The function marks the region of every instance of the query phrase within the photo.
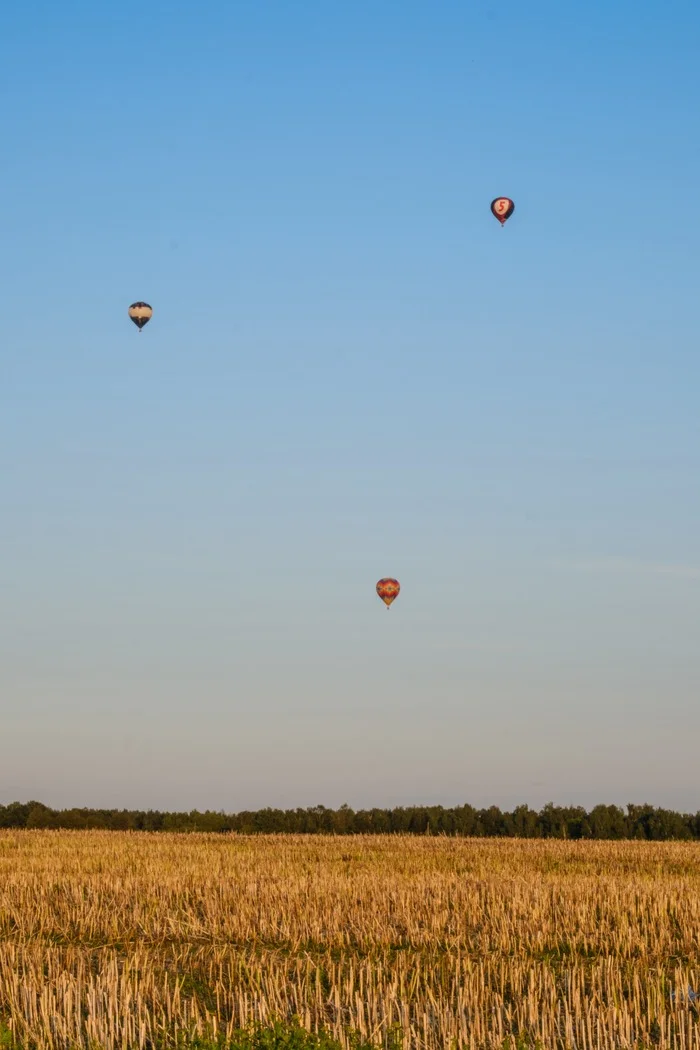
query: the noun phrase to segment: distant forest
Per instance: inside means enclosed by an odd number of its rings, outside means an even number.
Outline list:
[[[355,811],[345,804],[336,810],[321,806],[285,810],[270,808],[233,814],[209,811],[171,812],[76,808],[56,811],[35,800],[26,803],[14,802],[0,808],[0,828],[53,829],[94,829],[148,831],[236,833],[246,835],[266,833],[311,834],[401,834],[488,837],[583,839],[700,840],[700,814],[683,814],[649,805],[628,804],[626,810],[614,805],[597,805],[589,813],[582,807],[562,807],[549,803],[538,812],[525,805],[518,806],[511,812],[505,812],[495,806],[479,810],[467,804],[450,808],[439,806],[413,806],[388,809],[376,808]]]

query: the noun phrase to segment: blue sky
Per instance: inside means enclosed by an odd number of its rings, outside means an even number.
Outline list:
[[[698,811],[700,528],[697,301],[700,69],[700,9],[695,2],[445,2],[93,4],[28,0],[5,15],[0,51],[3,214],[0,229],[0,732],[0,800],[38,798],[50,804],[177,808],[335,805],[578,803],[645,801]],[[373,591],[385,574],[399,577],[403,591],[388,614]],[[125,313],[136,298],[153,304],[154,318],[140,336]],[[512,196],[516,212],[502,231],[488,210],[493,196]]]

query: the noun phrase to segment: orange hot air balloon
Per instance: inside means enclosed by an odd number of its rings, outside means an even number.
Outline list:
[[[376,590],[378,595],[388,608],[398,595],[400,591],[400,585],[397,579],[391,578],[381,578],[376,585]]]
[[[506,197],[500,197],[493,200],[490,207],[493,214],[502,226],[513,213],[515,205],[511,199]]]

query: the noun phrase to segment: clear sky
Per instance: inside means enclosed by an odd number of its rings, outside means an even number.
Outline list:
[[[696,0],[492,0],[301,2],[22,0],[4,13],[0,47],[2,211],[0,252],[0,801],[37,798],[51,805],[237,809],[260,806],[555,803],[638,802],[700,810],[700,469],[699,357],[700,7]],[[385,574],[400,578],[402,593],[388,613],[373,590]],[[517,209],[503,230],[488,211],[494,196],[511,195]],[[152,303],[154,318],[140,335],[126,314],[138,298]]]

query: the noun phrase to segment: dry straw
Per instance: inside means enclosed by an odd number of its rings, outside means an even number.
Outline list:
[[[595,1050],[649,1047],[700,1050],[699,1007],[682,993],[700,986],[700,844],[470,840],[394,837],[219,836],[98,832],[13,831],[0,833],[0,1016],[22,1046],[127,1048],[166,1045],[180,1037],[226,1033],[251,1021],[299,1016],[308,1029],[327,1028],[347,1046],[350,1028],[381,1045],[400,1024],[406,1048],[535,1046]]]

